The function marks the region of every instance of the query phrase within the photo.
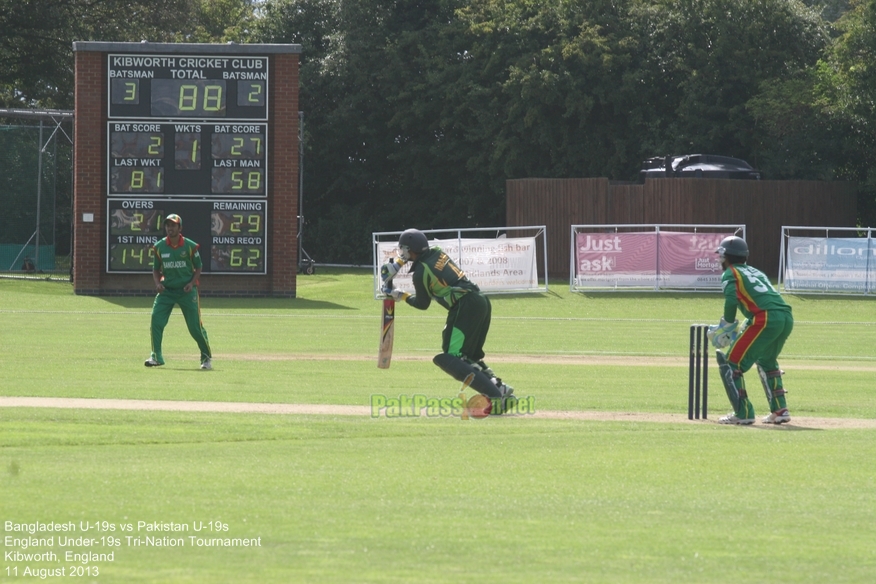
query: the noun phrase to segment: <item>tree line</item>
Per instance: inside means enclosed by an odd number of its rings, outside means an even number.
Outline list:
[[[848,180],[859,188],[859,224],[876,225],[876,110],[876,0],[802,2],[795,0],[81,0],[0,0],[0,102],[7,106],[72,108],[72,40],[120,41],[293,43],[301,45],[300,106],[304,113],[304,246],[318,263],[369,263],[372,231],[503,225],[505,180],[514,178],[606,176],[615,180],[635,180],[643,159],[670,154],[720,154],[746,159],[768,179]]]

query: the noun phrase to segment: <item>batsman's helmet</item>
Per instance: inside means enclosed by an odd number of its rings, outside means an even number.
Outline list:
[[[723,239],[716,250],[716,253],[722,258],[728,255],[744,258],[749,257],[749,250],[745,240],[737,236],[730,236]]]
[[[418,254],[428,251],[429,247],[428,240],[424,233],[416,229],[408,229],[402,233],[399,239],[399,247],[401,251],[400,255],[403,259],[407,260],[411,259],[407,252],[414,252]]]

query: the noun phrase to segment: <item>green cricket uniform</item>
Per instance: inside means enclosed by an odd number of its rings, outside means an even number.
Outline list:
[[[791,309],[762,272],[744,263],[731,264],[722,275],[722,285],[725,298],[724,318],[728,323],[736,320],[737,308],[751,323],[734,342],[727,355],[731,368],[736,371],[736,385],[739,390],[745,387],[741,375],[758,363],[767,374],[772,391],[779,394],[771,405],[772,412],[785,407],[784,390],[777,360],[787,339],[792,331],[794,322]]]
[[[423,310],[427,309],[433,299],[449,311],[442,335],[442,352],[474,362],[484,359],[483,348],[491,321],[491,305],[489,300],[474,283],[468,280],[463,271],[437,246],[423,253],[416,259],[411,269],[415,293],[407,298],[406,302],[413,307]]]
[[[206,331],[201,321],[198,287],[196,281],[189,292],[184,291],[185,286],[193,279],[195,270],[202,267],[198,244],[180,235],[175,242],[166,237],[156,242],[154,246],[153,270],[162,273],[161,281],[166,289],[157,294],[153,306],[151,324],[152,358],[163,365],[162,344],[163,332],[174,306],[179,305],[185,319],[188,330],[197,343],[200,350],[201,363],[212,357]]]

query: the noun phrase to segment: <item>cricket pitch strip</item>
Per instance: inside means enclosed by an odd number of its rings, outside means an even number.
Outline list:
[[[217,413],[235,413],[291,415],[359,416],[371,417],[370,406],[306,404],[143,400],[79,398],[33,397],[0,397],[0,408],[22,407],[27,408],[41,408],[156,411]],[[538,411],[532,415],[522,416],[490,416],[498,421],[511,422],[515,419],[549,419],[583,421],[645,423],[691,424],[718,424],[713,420],[688,420],[686,414],[618,412],[580,411]],[[776,431],[871,429],[876,429],[876,419],[793,417],[791,422],[780,426],[756,423],[741,431],[757,429]]]

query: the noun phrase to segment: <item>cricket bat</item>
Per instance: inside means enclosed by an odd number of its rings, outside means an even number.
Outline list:
[[[387,296],[383,301],[381,335],[380,340],[377,367],[383,369],[388,369],[390,366],[392,354],[394,334],[394,323],[395,301],[392,297]]]

